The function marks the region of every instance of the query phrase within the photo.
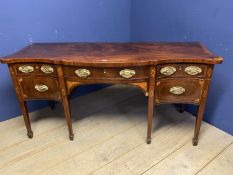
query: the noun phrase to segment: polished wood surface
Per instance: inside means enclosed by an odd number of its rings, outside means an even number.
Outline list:
[[[169,77],[169,78],[173,77],[184,78],[194,78],[192,77],[199,78],[205,78],[207,69],[207,65],[205,64],[185,64],[181,63],[179,64],[162,64],[157,66],[158,70],[157,68],[157,78],[164,78]],[[195,66],[201,68],[202,72],[201,72],[194,76],[192,75],[190,75],[185,72],[185,68],[186,68],[191,66]],[[167,76],[161,73],[161,70],[166,67],[174,67],[176,69],[175,73],[174,73],[171,75]]]
[[[124,70],[125,69],[121,67],[107,68],[109,67],[103,68],[96,67],[70,66],[65,66],[63,67],[64,73],[64,77],[67,78],[74,78],[78,80],[79,81],[95,80],[106,81],[127,80],[127,79],[123,77],[118,73],[122,70]],[[135,75],[128,79],[131,81],[135,80],[136,81],[145,80],[149,78],[149,70],[147,66],[135,66],[133,67],[127,67],[127,69],[133,70],[137,73]],[[90,76],[84,78],[80,77],[78,77],[75,73],[76,69],[77,71],[79,69],[86,69],[90,71]]]
[[[160,80],[156,82],[156,103],[194,103],[198,104],[200,102],[203,86],[204,88],[204,80],[199,80],[193,79],[189,80],[183,79],[167,79],[163,80]],[[185,90],[186,91],[181,94],[174,94],[170,92],[170,90],[172,87],[176,87],[178,85],[179,87],[183,87]]]
[[[24,100],[29,99],[42,99],[40,98],[47,99],[53,99],[57,100],[61,99],[59,84],[58,80],[56,78],[52,77],[46,77],[46,78],[43,76],[29,76],[25,77],[26,76],[18,78],[17,78],[22,95]],[[41,85],[39,86],[46,85],[48,88],[48,90],[44,92],[40,92],[35,88],[37,85]]]
[[[16,64],[13,66],[15,70],[17,76],[38,75],[42,75],[53,76],[57,77],[57,74],[56,65],[50,64],[49,65],[47,64],[29,63],[25,64],[26,63],[19,64],[21,63],[17,64]],[[22,72],[18,69],[22,66],[32,66],[34,69],[34,71],[30,73],[25,74],[25,73]],[[41,70],[43,66],[48,66],[52,67],[53,71],[53,72],[45,74],[42,70]]]
[[[184,62],[192,62],[195,60],[196,63],[201,63],[214,64],[222,62],[222,58],[214,55],[200,43],[36,43],[26,47],[18,52],[12,55],[7,56],[3,61],[5,63],[28,62],[40,62],[71,65],[79,63],[79,65],[89,65],[102,66],[106,65],[111,66],[122,65],[120,66],[139,65],[145,65],[159,63]]]
[[[6,57],[0,60],[3,63],[7,63],[9,67],[19,101],[23,114],[29,138],[33,137],[29,118],[27,110],[26,101],[32,99],[45,99],[59,101],[63,104],[66,119],[69,132],[69,137],[72,141],[74,137],[72,126],[69,100],[69,96],[74,88],[87,84],[96,84],[100,83],[132,85],[140,89],[148,99],[148,115],[147,144],[151,143],[152,124],[154,105],[158,105],[162,103],[175,103],[182,104],[189,103],[199,105],[199,107],[193,141],[193,145],[197,145],[198,139],[210,82],[213,70],[215,64],[222,62],[222,58],[213,54],[209,51],[201,43],[36,43],[26,47],[20,51],[12,55]]]

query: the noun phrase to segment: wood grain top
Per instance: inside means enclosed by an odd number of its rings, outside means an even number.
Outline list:
[[[99,66],[106,65],[144,65],[166,63],[189,62],[212,64],[222,63],[222,58],[214,55],[206,48],[200,43],[34,43],[11,55],[5,57],[0,61],[3,63],[35,62],[39,62],[59,64],[72,65],[93,65]]]

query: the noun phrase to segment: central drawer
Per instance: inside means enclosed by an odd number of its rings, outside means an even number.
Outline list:
[[[36,76],[25,76],[23,77],[19,77],[18,80],[20,88],[22,92],[24,100],[25,99],[54,99],[59,100],[61,97],[59,87],[59,83],[57,79],[57,78],[52,77]]]
[[[81,81],[84,80],[141,80],[149,78],[149,67],[133,67],[121,68],[117,67],[113,68],[100,68],[86,67],[68,66],[64,66],[63,68],[64,76],[67,77],[75,78]]]
[[[160,79],[162,80],[157,80],[156,85],[156,98],[155,96],[156,103],[199,103],[201,98],[202,93],[204,86],[204,82],[205,80],[192,79],[186,80],[188,79]]]

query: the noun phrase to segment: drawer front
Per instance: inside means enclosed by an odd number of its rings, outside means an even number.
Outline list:
[[[167,103],[165,102],[174,103],[180,103],[184,102],[191,103],[199,103],[203,89],[204,85],[204,80],[196,80],[188,79],[190,80],[180,79],[165,79],[161,80],[158,80],[156,83],[156,103]]]
[[[139,67],[119,68],[98,68],[82,67],[68,66],[64,66],[63,69],[65,78],[66,77],[71,77],[76,78],[80,80],[93,80],[91,79],[100,80],[138,80],[145,79],[149,77],[149,67]]]
[[[14,68],[17,76],[32,75],[42,75],[53,76],[57,76],[57,73],[56,66],[51,64],[43,64],[29,63],[27,63],[22,64],[18,64],[14,65]]]
[[[161,65],[158,65],[157,68],[157,72],[158,78],[176,77],[192,77],[203,78],[206,76],[207,66],[208,65],[200,64],[165,64]]]
[[[18,80],[19,84],[23,94],[23,97],[26,99],[60,99],[61,97],[60,95],[59,84],[58,80],[56,78],[50,77],[38,76],[34,77],[32,76],[28,76],[26,77],[19,77]]]

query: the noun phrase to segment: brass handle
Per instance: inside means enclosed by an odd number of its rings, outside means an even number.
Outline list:
[[[190,66],[185,68],[185,72],[190,75],[196,75],[202,72],[202,69],[200,67],[194,66]]]
[[[160,73],[164,75],[169,76],[175,73],[176,72],[176,68],[171,66],[167,66],[169,67],[165,67],[160,70]]]
[[[34,71],[34,67],[26,65],[22,66],[21,65],[18,69],[20,72],[25,73],[30,73]]]
[[[119,72],[120,76],[124,77],[125,78],[131,78],[132,77],[137,73],[133,70],[129,69],[125,69],[123,70],[122,70]]]
[[[89,76],[90,76],[91,72],[90,74],[90,70],[86,69],[77,69],[75,72],[75,73],[78,77],[85,78]]]
[[[48,86],[44,85],[35,85],[35,89],[40,92],[44,92],[48,91],[49,87],[48,89]]]
[[[183,94],[185,92],[185,88],[184,88],[180,86],[175,86],[171,88],[170,89],[170,93],[177,95]]]
[[[54,72],[54,71],[53,67],[52,67],[48,65],[45,65],[41,67],[41,71],[47,74],[50,74]]]

